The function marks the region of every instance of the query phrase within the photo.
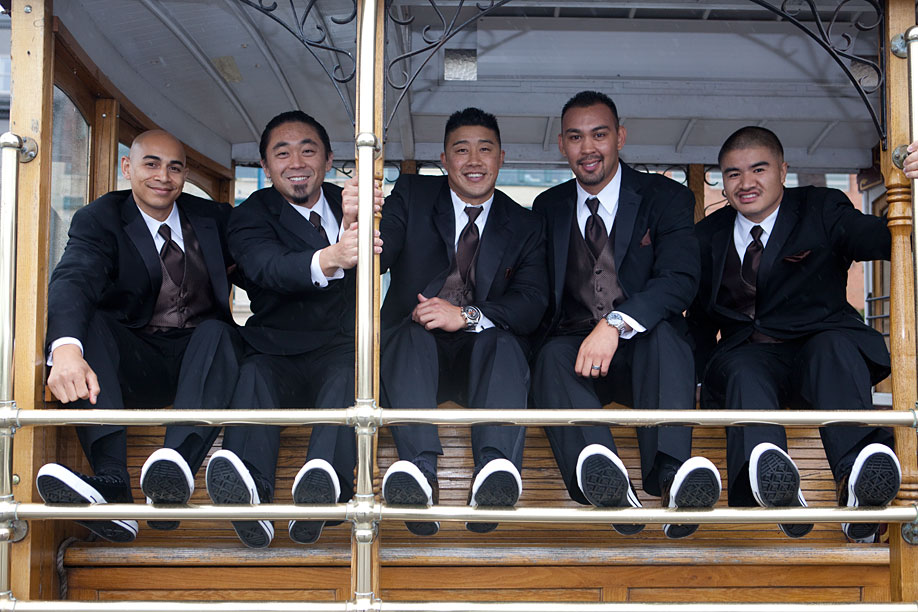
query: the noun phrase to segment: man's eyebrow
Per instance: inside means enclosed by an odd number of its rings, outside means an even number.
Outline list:
[[[752,169],[760,167],[766,167],[771,164],[767,161],[761,161],[750,165],[751,170]],[[722,173],[725,173],[733,171],[739,171],[739,167],[728,167],[724,169],[723,168]]]
[[[156,161],[162,161],[162,158],[156,155],[150,154],[146,154],[148,155],[144,155],[142,159],[146,159]],[[180,160],[170,160],[169,164],[179,165],[184,167],[185,163]]]
[[[272,145],[272,150],[276,150],[283,147],[289,146],[292,143],[285,141],[278,141],[273,147]],[[302,140],[297,144],[310,144],[317,145],[316,141],[310,138],[306,138]]]
[[[608,130],[612,128],[608,125],[599,125],[588,129],[587,131],[591,132],[595,132],[601,130]],[[571,127],[563,131],[566,133],[580,133],[584,131],[580,129]]]

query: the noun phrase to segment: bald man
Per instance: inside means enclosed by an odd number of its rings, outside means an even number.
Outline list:
[[[174,407],[178,409],[226,409],[238,374],[241,345],[229,308],[231,258],[223,235],[231,207],[181,193],[188,173],[183,145],[169,133],[157,130],[138,135],[120,166],[132,189],[108,193],[74,213],[67,246],[50,279],[47,328],[48,386],[66,407],[108,409]],[[126,434],[123,426],[83,426],[76,430],[94,475],[85,475],[58,464],[45,464],[37,474],[37,487],[46,504],[133,502],[126,464]],[[167,426],[163,448],[150,455],[141,472],[141,488],[149,503],[186,504],[193,490],[195,473],[220,429],[188,426]],[[100,537],[123,543],[135,539],[139,525],[131,520],[80,521]],[[175,529],[177,522],[150,522],[152,528]]]

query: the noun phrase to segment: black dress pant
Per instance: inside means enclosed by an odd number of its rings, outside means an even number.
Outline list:
[[[576,373],[574,368],[578,351],[586,335],[549,337],[537,354],[533,371],[533,407],[544,409],[598,409],[612,400],[641,410],[658,409],[692,409],[694,405],[694,377],[692,352],[684,336],[665,320],[652,329],[620,342],[606,377],[585,378]],[[588,445],[599,444],[615,451],[613,436],[608,426],[555,426],[545,430],[563,478],[572,499],[583,504],[588,503],[577,483],[576,466],[581,451]],[[638,427],[637,434],[641,458],[643,489],[653,495],[660,495],[658,476],[654,468],[658,455],[662,453],[681,463],[690,457],[692,428],[680,426]]]
[[[312,408],[343,409],[353,405],[355,394],[355,350],[353,338],[341,337],[333,344],[299,355],[271,355],[250,351],[243,361],[231,404],[233,409],[297,409]],[[312,427],[306,460],[323,459],[332,465],[337,474],[341,489],[340,501],[347,501],[353,496],[356,459],[356,442],[354,428],[340,425],[316,425]],[[231,451],[260,473],[273,496],[281,427],[256,425],[227,427],[224,433],[223,448]]]
[[[873,408],[871,393],[871,371],[856,344],[842,331],[824,331],[802,339],[781,343],[747,343],[716,355],[707,368],[702,388],[704,407],[708,409],[776,410],[785,406],[826,410],[868,410]],[[751,452],[758,443],[769,442],[787,451],[785,428],[775,425],[727,427],[728,494],[730,506],[755,506],[748,478],[748,463]],[[820,433],[829,464],[837,481],[849,471],[859,451],[869,444],[876,442],[892,446],[892,433],[885,428],[850,426],[820,427]]]
[[[223,409],[228,408],[244,345],[234,327],[220,320],[208,320],[193,328],[150,333],[124,326],[106,313],[97,312],[91,320],[86,337],[83,341],[84,358],[97,375],[101,391],[94,406],[87,399],[76,402],[74,407],[104,409],[140,409],[159,408],[171,404],[177,409]],[[77,428],[78,437],[95,473],[117,473],[127,479],[125,426],[83,426]],[[219,431],[220,427],[184,426],[173,425],[166,428],[164,447],[177,450],[195,473],[200,466]]]
[[[435,409],[439,401],[453,400],[470,408],[497,409],[521,409],[526,407],[529,384],[529,367],[520,341],[510,332],[495,327],[476,333],[464,331],[453,332],[429,331],[408,318],[386,336],[381,363],[381,380],[386,407],[405,409]],[[521,469],[525,434],[524,427],[495,425],[472,426],[471,439],[473,455],[477,467],[481,466],[483,453],[492,457],[495,451]],[[400,459],[411,460],[425,452],[443,454],[435,424],[393,426],[391,430]]]

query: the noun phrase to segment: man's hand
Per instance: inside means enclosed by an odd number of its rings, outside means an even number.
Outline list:
[[[55,349],[52,355],[53,366],[48,378],[48,385],[56,398],[65,404],[80,399],[88,399],[94,405],[100,392],[100,388],[96,374],[83,358],[80,348],[73,344],[65,344]]]
[[[342,210],[343,218],[342,222],[345,227],[349,227],[353,223],[357,221],[358,207],[358,178],[355,176],[345,182],[342,192]],[[374,213],[380,213],[384,202],[384,198],[380,181],[374,181]]]
[[[347,270],[356,266],[358,255],[358,244],[357,223],[354,222],[342,233],[338,242],[321,250],[319,262],[323,272],[327,277],[331,277],[339,269]],[[374,250],[375,254],[381,254],[383,243],[378,230],[374,232]]]
[[[575,364],[575,371],[579,376],[597,378],[601,376],[605,377],[608,373],[611,362],[619,343],[619,332],[617,328],[611,326],[604,320],[600,320],[592,332],[582,341]]]
[[[449,332],[459,331],[466,327],[466,321],[461,312],[461,308],[453,305],[447,301],[437,297],[427,298],[421,294],[417,295],[419,303],[412,312],[412,320],[423,326],[428,330],[439,329]]]
[[[914,179],[918,178],[918,140],[910,144],[907,149],[909,153],[905,160],[903,169],[908,179]]]

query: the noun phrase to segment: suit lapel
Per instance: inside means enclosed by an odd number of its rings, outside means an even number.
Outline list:
[[[757,290],[764,289],[768,281],[771,270],[779,254],[782,250],[798,220],[798,211],[797,202],[787,196],[789,191],[785,190],[785,195],[780,206],[776,221],[763,253],[756,279]]]
[[[323,192],[327,202],[337,222],[340,230],[340,227],[342,222],[343,214],[340,195],[337,191],[325,188],[323,184]]]
[[[180,212],[185,215],[195,234],[209,275],[216,303],[222,306],[227,303],[229,291],[225,262],[223,256],[218,230],[214,219],[210,217],[200,216],[186,207],[180,207]]]
[[[131,194],[125,200],[122,206],[122,219],[125,231],[137,250],[148,273],[151,285],[151,291],[154,296],[158,295],[162,282],[162,274],[161,261],[151,234]]]
[[[545,211],[547,219],[547,227],[551,228],[554,233],[552,239],[553,254],[550,269],[554,300],[555,311],[560,317],[560,307],[564,286],[567,266],[568,252],[576,204],[576,193],[575,180],[570,180],[563,197],[559,199],[555,205],[551,206]]]
[[[510,241],[512,234],[512,229],[509,225],[509,216],[506,208],[509,204],[505,200],[503,194],[496,191],[481,239],[476,266],[475,285],[475,300],[486,300],[504,253]]]
[[[621,266],[628,250],[631,246],[631,239],[637,214],[641,201],[641,197],[636,189],[637,185],[632,175],[633,171],[622,162],[622,181],[620,190],[618,206],[613,224],[615,237],[614,246],[614,259],[619,279],[621,279]]]
[[[301,214],[290,205],[277,191],[272,189],[272,198],[277,210],[280,224],[290,234],[296,239],[300,241],[308,247],[314,249],[322,249],[325,245],[323,240],[316,227]]]
[[[434,205],[433,222],[444,244],[446,251],[447,259],[451,262],[455,249],[455,215],[448,185],[448,183],[444,180],[441,190]]]
[[[711,294],[709,297],[709,308],[717,308],[717,298],[723,279],[726,261],[730,248],[735,248],[733,237],[733,228],[735,217],[735,211],[732,215],[728,215],[723,224],[712,236],[711,253],[712,279]]]

